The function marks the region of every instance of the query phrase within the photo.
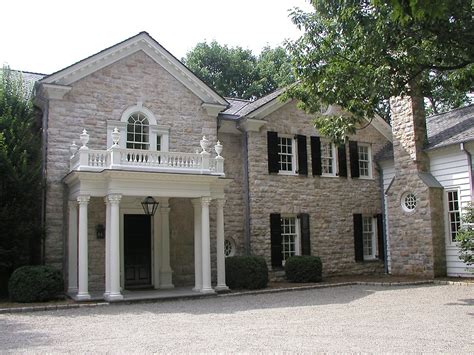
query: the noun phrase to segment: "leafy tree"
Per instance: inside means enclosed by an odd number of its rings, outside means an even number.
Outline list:
[[[425,10],[426,1],[406,0],[313,0],[314,12],[306,13],[296,8],[291,14],[293,22],[305,33],[297,41],[287,43],[300,84],[292,88],[287,95],[301,100],[301,107],[311,113],[319,113],[322,105],[329,104],[339,105],[353,114],[340,122],[337,133],[329,127],[330,117],[316,119],[316,125],[335,141],[341,141],[348,133],[354,133],[356,124],[361,122],[362,117],[372,117],[377,113],[389,120],[388,100],[391,96],[410,95],[415,86],[430,103],[432,112],[437,112],[470,102],[466,93],[472,90],[474,75],[474,28],[470,1],[458,0],[441,0],[443,6],[434,6],[433,11]]]
[[[466,210],[466,211],[463,217],[463,227],[460,232],[458,232],[456,239],[459,244],[460,250],[460,254],[459,258],[468,265],[474,265],[474,208],[470,205]]]
[[[12,271],[19,266],[38,262],[40,239],[42,235],[40,225],[41,201],[41,150],[39,130],[39,126],[31,100],[31,91],[19,73],[5,67],[0,72],[0,290],[6,290],[5,283]]]
[[[255,56],[250,50],[245,50],[240,47],[232,48],[214,41],[209,44],[205,42],[199,43],[183,58],[183,62],[197,75],[205,82],[223,96],[247,99],[254,99],[262,96],[294,81],[292,74],[290,58],[284,48],[280,47],[275,48],[265,47],[259,56]]]

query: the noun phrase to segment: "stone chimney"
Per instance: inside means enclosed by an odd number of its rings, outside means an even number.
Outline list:
[[[425,277],[441,276],[446,274],[445,240],[443,210],[443,188],[429,172],[429,158],[424,150],[427,140],[427,133],[423,97],[418,96],[391,97],[393,143],[395,176],[387,192],[387,201],[389,240],[391,255],[391,272],[395,275],[407,275]]]

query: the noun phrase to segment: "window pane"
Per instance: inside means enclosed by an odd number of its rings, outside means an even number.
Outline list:
[[[452,242],[456,242],[456,237],[458,232],[461,227],[460,209],[458,191],[449,191],[447,195],[448,197],[448,216],[450,228],[450,237]]]
[[[296,255],[296,236],[297,238],[296,229],[296,217],[285,217],[281,219],[282,241],[282,256],[284,261],[290,257]]]
[[[293,151],[292,146],[293,140],[292,138],[284,137],[278,137],[279,143],[278,142],[279,148],[279,162],[280,170],[283,171],[293,171]]]

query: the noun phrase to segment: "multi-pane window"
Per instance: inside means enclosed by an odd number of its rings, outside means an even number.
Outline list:
[[[295,172],[294,145],[294,139],[290,137],[278,136],[278,142],[279,154],[278,152],[279,160],[279,168],[280,172]]]
[[[296,225],[296,217],[282,217],[281,220],[282,249],[283,264],[290,256],[297,255],[297,239],[298,237]]]
[[[149,123],[147,117],[142,113],[138,112],[134,113],[129,117],[127,127],[127,148],[136,149],[149,150]]]
[[[335,164],[335,160],[334,145],[330,142],[321,142],[321,160],[322,174],[325,175],[335,175],[335,171],[336,169]]]
[[[376,248],[375,241],[376,243],[375,232],[375,225],[374,218],[365,216],[367,217],[363,217],[363,245],[364,259],[373,259],[377,256],[375,254]]]
[[[361,177],[365,177],[370,178],[371,176],[371,163],[370,150],[370,146],[368,145],[363,145],[359,144],[358,147],[359,169],[359,176]]]
[[[456,237],[458,232],[461,227],[461,215],[459,198],[459,194],[457,190],[447,191],[448,215],[448,223],[449,235],[451,242],[456,242]]]
[[[157,135],[156,138],[156,142],[157,142],[156,146],[156,150],[159,151],[161,151],[161,136]]]

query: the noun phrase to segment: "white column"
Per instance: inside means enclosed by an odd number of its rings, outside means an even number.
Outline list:
[[[225,265],[224,242],[224,212],[223,208],[226,201],[225,199],[218,199],[217,202],[217,236],[216,240],[217,254],[217,282],[216,291],[225,291],[229,289],[226,284],[225,273]]]
[[[169,215],[170,209],[169,207],[168,198],[161,198],[159,204],[159,212],[161,215],[161,237],[162,243],[161,248],[160,283],[160,288],[174,288],[172,281],[172,270],[170,266],[170,238]]]
[[[105,243],[105,287],[104,298],[107,298],[110,291],[110,231],[111,227],[110,218],[110,204],[107,197],[104,197],[104,202],[106,206],[106,225],[105,230],[106,228]]]
[[[90,295],[88,291],[88,204],[91,196],[86,195],[82,195],[77,198],[79,205],[79,230],[78,237],[79,241],[78,246],[78,266],[79,270],[78,275],[78,287],[77,300],[86,300],[90,299]]]
[[[202,209],[201,216],[201,227],[202,249],[202,284],[201,293],[207,293],[214,292],[211,286],[211,266],[210,243],[210,233],[209,210],[209,206],[212,199],[209,197],[201,197],[201,205]]]
[[[110,272],[110,289],[106,299],[110,301],[119,300],[124,299],[120,291],[120,240],[119,235],[120,225],[119,227],[120,218],[119,209],[122,196],[119,194],[112,194],[107,196],[109,202],[110,208],[110,250],[109,248],[110,256],[110,264],[109,268]]]
[[[156,212],[152,219],[152,225],[153,247],[153,285],[155,289],[160,289],[160,264],[161,258],[160,254],[161,250],[161,214]]]
[[[201,201],[202,200],[198,199],[191,200],[193,206],[194,212],[194,256],[195,278],[195,286],[192,291],[200,291],[202,288],[202,241],[201,236],[202,228],[201,224],[202,220],[201,213]]]
[[[77,264],[78,260],[77,256],[78,238],[78,233],[77,224],[78,220],[77,211],[77,201],[69,201],[68,204],[69,213],[68,222],[68,293],[77,293],[78,291]]]

